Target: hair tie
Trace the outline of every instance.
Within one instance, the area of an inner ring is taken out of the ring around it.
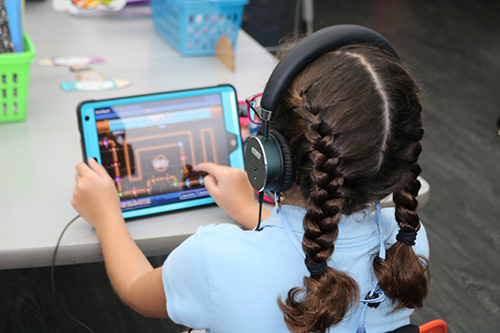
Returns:
[[[396,237],[397,241],[404,244],[412,246],[416,244],[415,243],[417,232],[405,232],[400,229]]]
[[[318,263],[312,260],[309,255],[306,255],[305,262],[307,268],[311,275],[320,275],[325,271],[327,267],[327,263],[326,262]]]

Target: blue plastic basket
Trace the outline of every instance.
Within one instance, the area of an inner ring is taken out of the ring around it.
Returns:
[[[218,39],[222,36],[226,36],[231,40],[233,47],[235,47],[238,33],[241,23],[244,5],[248,3],[248,0],[151,0],[153,23],[156,32],[172,46],[184,55],[190,56],[203,55],[214,55]]]

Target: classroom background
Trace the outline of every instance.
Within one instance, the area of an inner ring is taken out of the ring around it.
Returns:
[[[422,309],[413,313],[412,322],[418,325],[437,318],[445,320],[451,333],[500,332],[500,262],[497,257],[500,252],[500,139],[496,122],[500,114],[500,95],[497,90],[500,85],[500,2],[492,0],[426,1],[366,0],[350,1],[315,0],[314,5],[313,30],[335,24],[350,23],[370,27],[388,38],[419,81],[423,91],[425,139],[420,162],[424,177],[430,185],[430,202],[418,213],[426,227],[431,247],[430,266],[431,282],[429,296]],[[180,332],[183,328],[166,319],[151,319],[140,316],[119,301],[109,283],[103,263],[57,266],[58,293],[61,300],[73,315],[99,332]],[[50,287],[50,267],[0,270],[0,332],[84,332],[56,306]],[[295,2],[290,0],[252,0],[245,7],[241,27],[271,52],[277,52],[280,39],[297,31],[305,32],[308,25],[296,17]],[[46,6],[45,1],[28,1],[26,9],[35,12],[39,6]],[[149,258],[155,265],[162,265],[166,254]],[[61,43],[54,35],[54,43]]]

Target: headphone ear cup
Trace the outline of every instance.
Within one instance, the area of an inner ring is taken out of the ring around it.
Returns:
[[[286,138],[279,132],[275,130],[271,130],[268,135],[273,137],[278,145],[282,156],[283,169],[282,180],[278,186],[274,191],[282,193],[288,190],[292,185],[295,179],[295,165],[294,161],[293,154],[289,146]]]

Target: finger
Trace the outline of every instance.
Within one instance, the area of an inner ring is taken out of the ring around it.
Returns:
[[[217,181],[212,175],[208,175],[204,177],[204,181],[203,184],[207,189],[211,195],[215,193],[217,191],[218,187]]]
[[[71,199],[70,202],[73,208],[75,208],[76,203],[76,199],[74,193]],[[76,191],[76,185],[75,188],[74,192]]]
[[[204,162],[206,163],[201,163],[196,165],[193,169],[196,171],[203,171],[208,173],[213,174],[215,169],[217,169],[217,165],[213,163],[209,162]]]
[[[82,162],[81,162],[76,165],[77,174],[81,175],[79,176],[84,176],[90,172],[92,172],[88,165]]]
[[[105,168],[100,164],[93,158],[90,158],[88,161],[90,168],[95,172],[102,178],[106,178],[110,176],[109,175]]]
[[[81,175],[77,173],[76,175],[75,173],[75,179],[78,184],[82,178],[82,176]]]

